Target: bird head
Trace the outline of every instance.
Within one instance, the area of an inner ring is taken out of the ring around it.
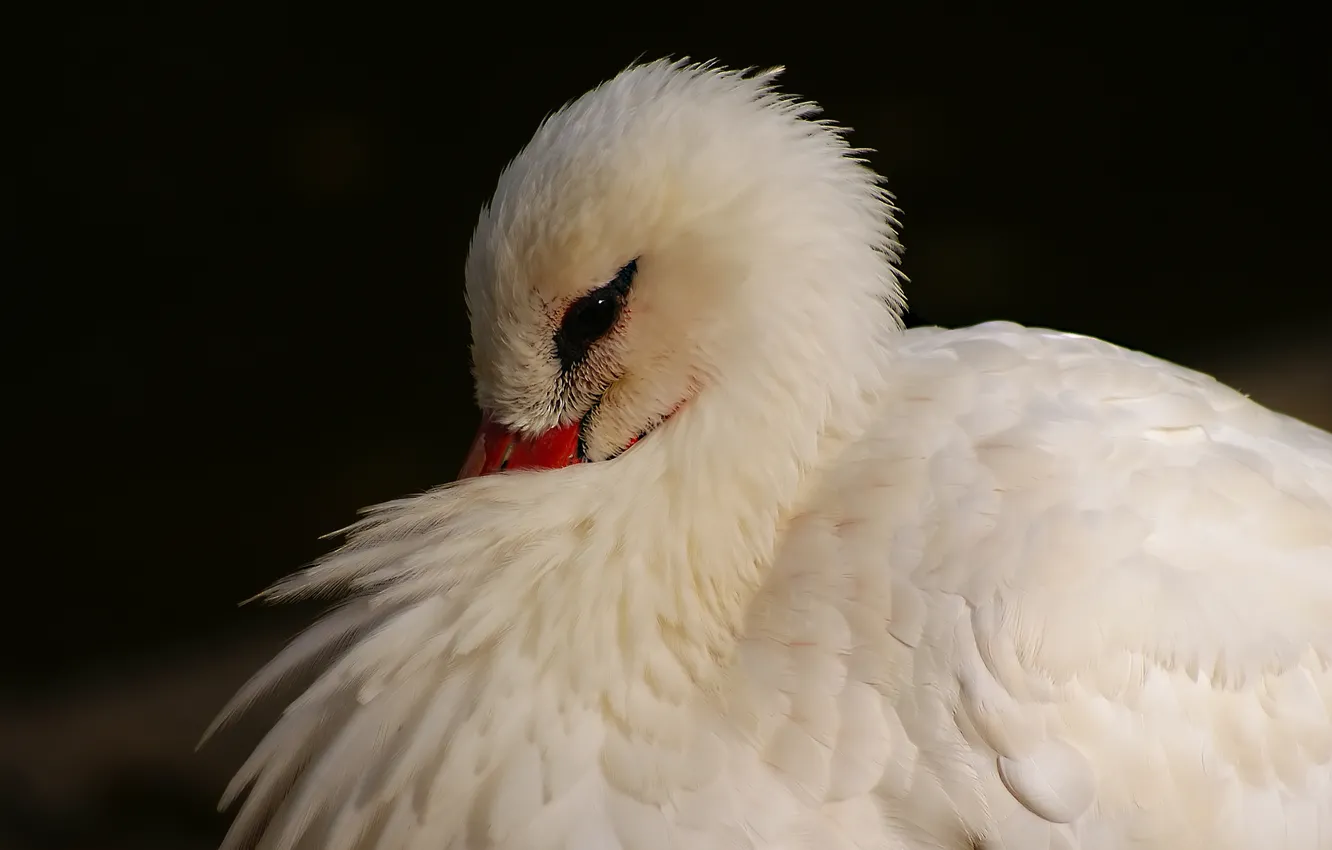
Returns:
[[[666,433],[677,427],[692,432],[679,441],[730,453],[753,441],[757,429],[797,443],[812,430],[799,423],[827,415],[836,392],[853,393],[877,368],[885,332],[896,329],[902,299],[893,265],[898,253],[890,198],[836,127],[814,118],[818,108],[774,92],[775,71],[752,74],[661,60],[631,68],[552,115],[501,175],[493,198],[480,214],[466,263],[466,293],[473,337],[473,367],[483,424],[460,476],[612,460],[642,440],[667,449]]]

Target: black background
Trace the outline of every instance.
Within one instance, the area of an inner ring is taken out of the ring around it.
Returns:
[[[27,70],[16,223],[21,264],[11,301],[18,407],[6,636],[10,649],[0,705],[0,847],[213,847],[225,822],[210,806],[254,738],[240,731],[193,755],[189,749],[217,706],[313,609],[267,610],[235,604],[330,546],[318,536],[348,523],[358,508],[451,479],[474,427],[460,271],[476,214],[502,168],[545,114],[640,57],[716,58],[730,66],[785,64],[784,88],[820,101],[888,177],[902,207],[913,320],[952,325],[999,317],[1092,334],[1205,369],[1290,412],[1332,425],[1332,288],[1329,284],[1329,71],[1314,23],[1273,15],[1168,19],[1160,13],[1021,19],[887,5],[871,16],[785,17],[753,7],[732,27],[707,8],[692,21],[669,9],[633,7],[537,21],[521,8],[309,7],[204,2],[69,13],[38,31],[39,59]]]

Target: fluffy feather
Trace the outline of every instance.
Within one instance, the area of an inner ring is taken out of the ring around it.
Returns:
[[[1332,436],[1267,410],[1202,375],[1092,339],[1006,324],[901,332],[893,209],[876,178],[811,106],[774,93],[773,76],[655,62],[631,69],[552,116],[506,171],[479,223],[466,269],[479,403],[509,426],[534,433],[590,414],[593,452],[609,458],[643,429],[648,437],[609,461],[462,481],[372,510],[336,553],[266,593],[274,601],[331,593],[349,600],[296,641],[241,691],[225,719],[291,675],[326,664],[237,774],[227,801],[249,788],[226,847],[353,850],[724,850],[1049,848],[1171,850],[1326,850],[1332,847]],[[561,307],[637,257],[640,271],[624,320],[580,378],[561,374],[548,342]]]

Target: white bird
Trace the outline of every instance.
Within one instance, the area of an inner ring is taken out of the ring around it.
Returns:
[[[552,115],[505,171],[476,229],[466,267],[477,397],[486,419],[460,482],[373,509],[336,553],[266,592],[273,601],[338,592],[349,600],[297,639],[244,688],[220,721],[299,670],[321,670],[240,769],[223,804],[250,789],[225,846],[335,850],[957,850],[1325,850],[1332,847],[1332,435],[1267,409],[1204,375],[1087,337],[995,322],[961,330],[902,329],[894,208],[876,176],[813,106],[774,92],[775,75],[659,61],[633,67]]]

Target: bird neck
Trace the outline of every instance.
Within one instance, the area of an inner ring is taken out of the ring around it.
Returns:
[[[780,386],[775,379],[752,383],[749,393],[722,387],[703,393],[658,433],[606,468],[606,486],[599,516],[609,520],[623,547],[604,566],[603,588],[613,588],[617,598],[604,600],[585,622],[594,623],[611,613],[635,625],[618,631],[623,662],[637,672],[666,653],[696,688],[716,689],[744,630],[745,616],[770,571],[787,524],[817,496],[819,481],[844,448],[862,436],[881,397],[889,355],[888,345],[863,346],[856,366],[837,376],[805,369],[805,379]]]

